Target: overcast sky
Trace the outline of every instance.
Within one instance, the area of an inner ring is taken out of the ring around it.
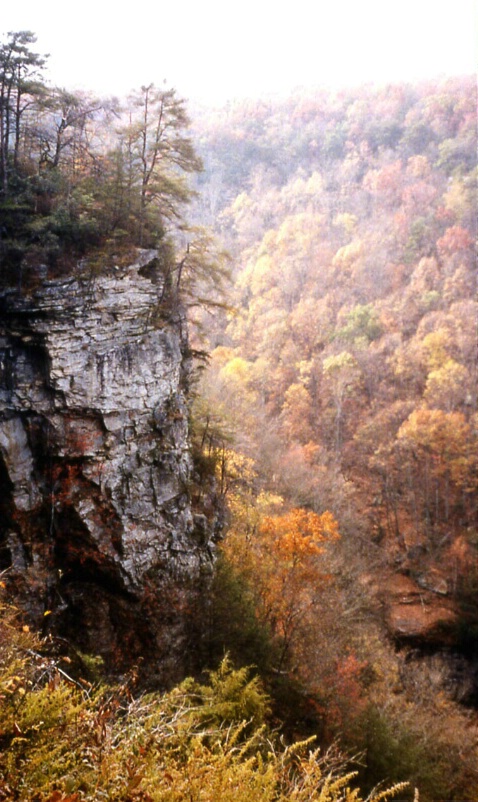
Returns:
[[[175,87],[180,95],[192,101],[219,103],[239,97],[288,92],[299,86],[347,87],[370,81],[380,84],[402,80],[411,81],[442,75],[462,75],[476,72],[477,60],[476,46],[477,32],[475,0],[234,0],[154,0],[131,0],[123,5],[117,0],[78,0],[69,3],[58,0],[18,0],[17,4],[3,0],[0,18],[0,32],[33,30],[38,36],[36,51],[49,54],[51,82],[70,88],[90,88],[101,94],[125,94],[132,89],[151,82]]]

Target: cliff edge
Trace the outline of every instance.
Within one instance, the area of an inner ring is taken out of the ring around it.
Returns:
[[[0,292],[0,566],[10,595],[27,613],[32,622],[74,643],[82,651],[101,655],[109,667],[120,671],[142,658],[163,683],[176,679],[192,667],[200,633],[205,593],[213,562],[212,521],[193,513],[190,495],[192,468],[189,445],[186,395],[190,368],[185,320],[179,308],[165,316],[158,312],[158,301],[164,290],[154,251],[140,251],[136,263],[102,276],[87,276],[48,281],[25,294],[11,288]]]

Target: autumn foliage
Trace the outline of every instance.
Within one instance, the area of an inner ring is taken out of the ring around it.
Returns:
[[[257,530],[252,534],[232,530],[228,536],[224,548],[229,560],[246,577],[253,591],[256,602],[256,613],[281,643],[278,669],[289,658],[302,631],[308,624],[312,610],[318,606],[322,589],[331,580],[323,561],[324,547],[339,538],[337,522],[329,512],[320,515],[301,509],[293,509],[281,515],[266,515],[259,522]]]
[[[30,50],[34,36],[12,33],[0,49],[2,98],[15,100],[16,114],[0,109],[0,209],[3,215],[0,260],[7,282],[19,287],[27,269],[68,270],[82,257],[91,272],[122,263],[133,245],[158,249],[165,289],[158,303],[159,320],[179,291],[209,338],[210,359],[194,414],[195,505],[202,510],[205,496],[214,491],[227,516],[200,648],[206,666],[216,665],[206,684],[190,679],[166,695],[136,696],[133,686],[95,688],[72,676],[4,607],[0,624],[0,799],[70,802],[98,799],[156,801],[360,802],[360,792],[349,789],[353,777],[318,753],[308,740],[294,745],[295,734],[313,733],[325,749],[338,740],[359,762],[360,777],[367,792],[385,777],[417,783],[423,802],[454,801],[477,798],[476,674],[478,625],[478,486],[476,215],[476,80],[467,78],[296,95],[283,101],[236,103],[221,112],[198,114],[190,138],[185,107],[172,91],[146,86],[130,97],[126,107],[24,80],[11,67],[12,52],[26,75],[43,71],[44,59]],[[414,641],[413,649],[386,623],[383,587],[396,576],[414,590],[419,608],[427,592],[454,613],[443,644]],[[78,466],[54,465],[51,478],[52,513],[67,515],[85,480]],[[221,309],[216,290],[226,276],[226,249],[233,257],[234,286],[228,307],[211,319],[203,310]],[[76,457],[86,458],[102,433],[77,431],[72,423],[69,440]],[[293,745],[284,747],[269,727],[270,716]],[[192,200],[193,227],[186,225],[182,209]],[[188,181],[199,169],[204,155],[205,173],[195,177],[198,198]],[[216,246],[203,225],[213,225],[222,244]],[[244,665],[255,665],[271,696]],[[371,792],[369,802],[388,799],[390,792]]]
[[[476,526],[476,338],[475,171],[476,165],[475,84],[466,78],[413,86],[396,86],[293,98],[274,105],[233,109],[234,130],[244,152],[240,166],[227,152],[231,121],[218,117],[195,124],[216,157],[207,181],[217,187],[216,205],[221,208],[219,232],[236,257],[236,313],[223,321],[224,345],[213,354],[206,392],[215,403],[228,399],[243,423],[241,435],[272,490],[321,514],[328,508],[339,521],[345,543],[350,532],[343,513],[364,531],[386,537],[383,546],[407,559],[403,544],[429,543],[434,549],[439,539],[460,537]],[[228,178],[228,193],[222,193],[218,178]],[[262,132],[260,144],[252,136],[258,125]],[[317,450],[313,461],[304,456],[311,447]],[[346,501],[337,485],[347,489]]]
[[[476,348],[476,81],[465,78],[423,83],[297,95],[281,102],[233,105],[226,114],[194,123],[209,164],[204,184],[210,190],[198,212],[211,220],[235,258],[235,311],[216,323],[211,334],[212,353],[203,395],[226,426],[235,449],[251,461],[257,474],[229,496],[231,524],[221,551],[257,621],[276,649],[266,662],[260,651],[260,664],[300,682],[317,714],[315,721],[325,740],[338,736],[353,750],[364,750],[369,781],[379,780],[381,770],[422,777],[424,799],[472,799],[475,793],[471,767],[477,755],[458,700],[476,707],[477,497],[478,438]],[[385,611],[401,600],[387,598],[387,578],[397,574],[413,588],[418,602],[453,612],[442,628],[446,654],[422,632],[392,627]],[[415,668],[407,637],[416,649],[438,649],[435,687]],[[453,661],[462,660],[475,679],[461,691]],[[406,695],[410,678],[441,703],[431,710],[424,694]],[[404,650],[395,654],[387,638],[391,634]],[[442,732],[449,732],[450,749],[440,749]],[[468,757],[460,763],[458,743],[466,744]],[[327,529],[324,515],[338,522],[338,528]]]

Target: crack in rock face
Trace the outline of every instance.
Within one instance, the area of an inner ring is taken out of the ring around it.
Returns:
[[[189,669],[201,627],[202,605],[213,562],[212,522],[205,538],[203,516],[193,515],[189,491],[192,469],[187,424],[188,346],[184,316],[178,307],[158,325],[158,300],[163,290],[156,274],[146,269],[156,258],[155,251],[140,251],[137,263],[117,275],[105,275],[86,282],[78,278],[49,281],[26,297],[10,289],[0,293],[1,322],[0,333],[0,564],[12,595],[37,624],[41,621],[82,650],[102,655],[109,666],[121,670],[140,659],[164,683]]]

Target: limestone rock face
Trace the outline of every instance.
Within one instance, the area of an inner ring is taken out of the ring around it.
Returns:
[[[154,251],[140,251],[137,263],[112,275],[49,281],[27,294],[7,289],[0,294],[0,565],[13,597],[28,610],[31,618],[76,643],[82,650],[101,654],[111,666],[122,668],[140,657],[162,678],[177,677],[187,668],[196,641],[201,604],[213,561],[212,525],[204,526],[204,515],[198,515],[196,528],[189,492],[192,468],[189,448],[186,397],[188,377],[187,332],[180,310],[166,317],[158,314],[158,301],[163,289]]]

